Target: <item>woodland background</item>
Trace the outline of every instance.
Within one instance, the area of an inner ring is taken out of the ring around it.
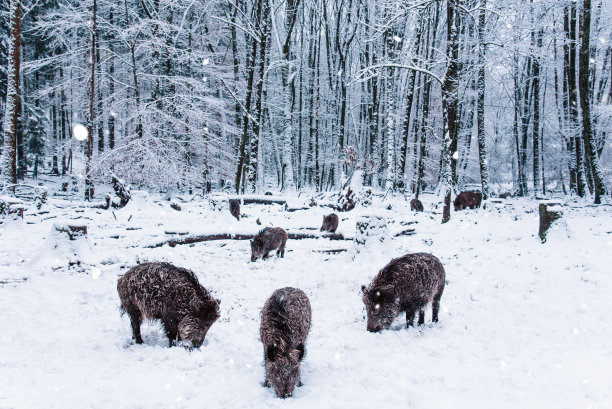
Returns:
[[[308,189],[320,191],[339,189],[357,168],[366,185],[387,190],[405,190],[418,196],[423,189],[436,190],[444,197],[476,184],[487,197],[489,192],[536,196],[553,191],[601,200],[612,181],[611,150],[608,141],[612,123],[612,3],[606,0],[439,0],[393,1],[345,0],[242,0],[220,1],[170,0],[11,0],[0,4],[0,121],[3,125],[2,176],[5,186],[42,172],[66,177],[75,172],[85,179],[85,197],[91,199],[95,183],[109,183],[113,174],[135,185],[162,190],[190,188],[224,188],[238,192]],[[72,138],[76,124],[83,124],[89,131],[85,143]],[[72,169],[81,157],[86,164],[85,172]]]

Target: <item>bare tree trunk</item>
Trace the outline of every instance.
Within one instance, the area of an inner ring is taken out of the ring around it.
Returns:
[[[240,193],[241,183],[247,160],[246,146],[249,141],[249,120],[251,109],[254,78],[255,70],[255,62],[258,46],[258,38],[251,38],[251,47],[248,51],[246,60],[247,82],[245,108],[243,115],[242,126],[243,127],[239,150],[238,163],[235,179],[235,188],[237,193]],[[261,3],[268,0],[259,0],[254,3],[255,10],[253,11],[255,22],[255,32],[260,34],[260,23],[262,7]]]
[[[114,38],[111,38],[108,45],[110,54],[109,65],[109,100],[108,104],[110,111],[108,117],[108,146],[110,150],[114,149],[115,145],[115,112],[113,111],[113,107],[115,95],[115,82],[114,78],[115,72],[114,43]],[[112,26],[113,24],[113,11],[111,8],[109,16],[109,21]]]
[[[458,80],[458,34],[459,26],[458,7],[461,0],[447,0],[447,46],[446,50],[447,62],[447,68],[442,89],[442,98],[444,122],[444,133],[442,159],[442,165],[440,181],[444,198],[444,206],[443,210],[442,223],[450,221],[451,194],[453,189],[454,174],[456,171],[456,159],[454,153],[456,150],[457,144]]]
[[[95,115],[97,119],[97,137],[98,153],[103,152],[105,147],[104,129],[102,117],[103,109],[102,82],[102,72],[101,63],[100,46],[99,41],[96,41],[96,47],[95,54],[96,56],[95,61],[97,76],[96,99],[96,111]]]
[[[96,92],[95,81],[96,64],[97,32],[97,0],[93,0],[93,14],[91,40],[91,47],[90,52],[91,66],[89,98],[89,114],[87,130],[88,132],[87,141],[85,187],[85,200],[90,201],[93,199],[94,193],[94,188],[90,173],[91,169],[91,159],[93,147],[93,127],[95,119],[95,109],[94,109],[96,97],[95,90]]]
[[[258,185],[258,180],[263,179],[261,172],[262,168],[259,160],[260,154],[259,149],[262,142],[262,131],[264,94],[265,78],[265,73],[268,54],[267,50],[270,38],[270,7],[268,1],[263,1],[261,6],[262,10],[260,27],[262,28],[259,49],[259,65],[258,80],[256,85],[255,98],[255,107],[254,114],[256,117],[257,121],[253,121],[252,129],[252,133],[250,137],[250,157],[248,167],[248,183],[250,191],[257,191]]]
[[[486,138],[484,125],[485,113],[485,93],[486,89],[485,74],[485,63],[486,47],[484,38],[486,23],[486,0],[482,0],[480,6],[478,24],[478,73],[477,120],[478,147],[479,149],[479,164],[483,199],[487,199],[489,195],[489,183],[486,144]]]
[[[541,170],[540,159],[540,59],[539,54],[542,47],[542,29],[540,29],[537,34],[532,31],[532,44],[534,45],[537,55],[534,55],[533,62],[533,125],[532,132],[533,154],[533,192],[536,197],[539,193],[540,189],[540,174]]]
[[[9,24],[10,30],[8,54],[7,85],[7,101],[3,128],[4,138],[2,154],[2,178],[3,182],[9,184],[17,182],[17,140],[18,122],[20,99],[20,75],[21,23],[21,0],[11,0],[9,11]]]
[[[584,150],[583,139],[580,133],[580,126],[578,118],[578,90],[576,82],[576,58],[577,54],[576,45],[577,38],[576,27],[577,14],[575,2],[570,2],[569,21],[569,58],[568,79],[569,105],[570,131],[575,137],[575,144],[576,176],[577,192],[580,197],[584,197],[586,193],[585,189],[586,185],[586,179],[584,171]]]
[[[293,65],[291,61],[291,52],[292,34],[297,18],[297,11],[300,4],[300,0],[286,0],[286,6],[285,21],[284,23],[286,35],[281,49],[283,61],[283,65],[281,71],[283,86],[283,100],[284,112],[283,135],[282,174],[282,190],[293,190],[295,186],[293,163],[294,154],[293,149],[293,91],[294,85],[293,72]]]
[[[407,170],[406,162],[407,164],[408,145],[410,129],[411,115],[413,107],[414,93],[417,75],[417,72],[409,69],[407,83],[407,88],[405,92],[407,95],[406,109],[403,124],[403,129],[402,142],[400,150],[399,165],[399,170],[402,176],[402,180],[407,183],[408,179],[406,174]],[[414,41],[415,49],[411,63],[414,67],[417,65],[419,54],[420,56],[421,40],[424,22],[417,27]]]
[[[605,195],[605,188],[599,162],[599,157],[593,144],[593,138],[591,124],[591,101],[589,89],[590,41],[591,9],[591,0],[584,0],[580,31],[582,39],[580,48],[579,69],[580,105],[581,104],[583,125],[582,130],[582,135],[585,146],[585,151],[587,158],[587,164],[590,162],[595,191],[595,204],[601,203],[601,196]]]
[[[567,139],[567,148],[569,155],[570,194],[577,193],[576,146],[575,130],[571,128],[576,124],[571,120],[570,109],[570,91],[569,87],[570,77],[570,65],[571,61],[570,54],[570,42],[572,42],[570,28],[570,14],[569,7],[564,7],[564,30],[565,36],[563,48],[564,53],[563,78],[562,82],[563,84],[563,117],[564,121],[563,132]]]
[[[137,114],[136,116],[137,120],[136,129],[137,138],[142,139],[143,135],[143,128],[141,116],[140,112],[140,92],[135,53],[136,55],[136,38],[131,38],[129,41],[130,45],[130,49],[131,67],[133,84],[134,88],[133,89]],[[129,26],[129,14],[128,9],[127,0],[124,0],[125,20],[126,26]]]

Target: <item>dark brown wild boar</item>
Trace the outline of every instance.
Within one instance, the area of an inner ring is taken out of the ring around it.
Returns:
[[[465,191],[467,192],[462,192],[455,198],[454,203],[454,207],[455,211],[466,209],[468,207],[472,209],[479,207],[481,203],[482,199],[482,193],[478,192],[469,192]]]
[[[269,252],[273,250],[277,250],[277,256],[284,257],[285,246],[288,236],[287,232],[281,228],[266,227],[258,233],[258,234],[251,242],[251,248],[252,252],[251,261],[255,261],[259,258],[267,259],[269,256]]]
[[[394,259],[381,270],[368,287],[362,286],[363,300],[367,310],[367,330],[371,332],[377,332],[383,329],[388,329],[393,321],[401,312],[405,312],[407,326],[413,326],[414,314],[419,311],[419,325],[424,324],[424,311],[427,304],[432,303],[433,321],[437,323],[440,301],[445,285],[445,271],[441,263],[435,256],[425,253],[413,253]]]
[[[230,199],[229,202],[230,212],[239,222],[240,218],[240,201],[237,199]]]
[[[321,229],[320,227],[320,231],[327,231],[333,233],[337,230],[339,220],[338,217],[335,213],[333,213],[323,217],[323,223]]]
[[[169,345],[181,340],[190,341],[193,347],[200,347],[210,327],[219,317],[219,302],[212,297],[204,287],[200,285],[196,276],[192,271],[163,262],[152,262],[138,265],[132,268],[118,280],[117,288],[121,302],[121,309],[129,314],[135,342],[139,344],[143,342],[140,331],[141,321],[159,319],[162,323],[169,340]]]
[[[300,363],[305,354],[305,342],[311,326],[311,309],[309,299],[304,292],[296,288],[286,287],[275,291],[266,302],[262,311],[262,317],[260,329],[260,336],[264,350],[265,374],[264,386],[273,387],[278,397],[285,398],[292,396],[295,386],[301,386],[300,375]]]
[[[411,212],[412,211],[422,212],[424,209],[422,204],[421,201],[415,198],[410,201]]]

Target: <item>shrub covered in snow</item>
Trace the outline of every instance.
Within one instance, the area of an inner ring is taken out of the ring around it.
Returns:
[[[225,194],[219,193],[215,193],[208,196],[208,201],[210,209],[214,211],[221,211],[229,208],[229,197]]]
[[[387,222],[385,217],[378,215],[361,215],[356,222],[356,228],[355,243],[359,245],[364,245],[368,242],[373,241],[383,242],[388,237],[389,233],[387,226]]]

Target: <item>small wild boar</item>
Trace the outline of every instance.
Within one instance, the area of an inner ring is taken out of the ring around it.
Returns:
[[[258,233],[258,234],[251,242],[251,248],[252,252],[251,261],[253,262],[262,256],[265,260],[269,257],[268,253],[273,250],[277,250],[277,256],[284,257],[285,246],[288,236],[287,232],[281,228],[266,227]]]
[[[405,312],[407,326],[413,326],[414,314],[419,311],[419,325],[424,324],[424,310],[428,304],[432,302],[433,322],[437,322],[440,303],[445,284],[445,271],[440,261],[435,256],[425,253],[413,253],[394,259],[381,270],[368,287],[362,285],[363,301],[367,310],[367,331],[376,332],[389,328],[393,321],[401,312]]]
[[[421,201],[415,198],[410,201],[411,212],[412,211],[422,212],[424,209],[422,204]]]
[[[462,192],[455,198],[454,203],[454,207],[455,211],[466,209],[468,207],[472,209],[479,207],[481,203],[482,199],[482,193],[478,192],[469,192],[465,191],[467,192]]]
[[[239,222],[240,218],[240,201],[237,199],[230,199],[229,202],[230,212]]]
[[[300,373],[300,363],[305,354],[305,342],[311,326],[311,307],[307,295],[302,291],[296,288],[286,287],[275,291],[266,302],[262,311],[262,317],[260,329],[260,336],[264,351],[265,375],[264,386],[274,388],[278,397],[285,398],[292,396],[295,386],[301,386]]]
[[[320,231],[327,231],[333,233],[337,230],[339,220],[337,215],[334,212],[330,214],[323,217],[323,223],[321,229],[320,227]]]
[[[210,327],[220,317],[219,306],[219,301],[214,299],[200,283],[192,271],[163,262],[142,263],[132,268],[118,280],[117,288],[121,302],[122,311],[127,312],[130,318],[134,338],[137,345],[143,342],[140,331],[140,327],[143,320],[160,320],[168,337],[170,346],[177,341],[183,340],[190,341],[192,346],[196,348],[200,347]]]

